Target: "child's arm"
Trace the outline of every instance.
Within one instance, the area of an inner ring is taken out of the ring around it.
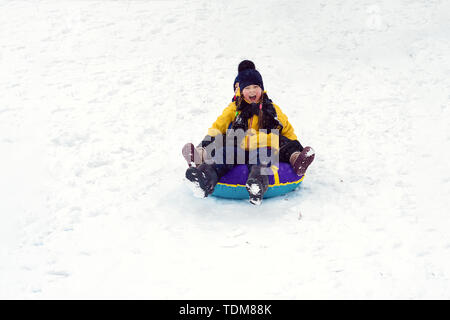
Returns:
[[[283,126],[279,140],[279,149],[280,161],[289,162],[291,154],[298,151],[302,152],[303,148],[296,135],[292,126],[289,122],[287,116],[283,113],[279,107],[274,104],[274,106],[277,112],[277,116],[280,122]]]
[[[207,134],[203,140],[198,146],[205,147],[212,143],[218,135],[225,135],[230,123],[234,120],[236,111],[236,106],[234,102],[231,102],[228,106],[216,120],[208,130]]]
[[[296,140],[298,139],[295,133],[294,134],[294,129],[290,123],[289,124],[288,118],[281,110],[277,105],[273,104],[277,113],[277,117],[281,124],[282,124],[283,128],[281,132],[282,135],[291,140]]]

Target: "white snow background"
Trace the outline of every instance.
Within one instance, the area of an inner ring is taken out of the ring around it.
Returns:
[[[416,299],[450,299],[450,105],[450,0],[379,1],[209,1],[205,0],[179,1],[0,1],[0,299]],[[197,144],[230,101],[238,63],[245,58],[254,61],[270,97],[287,114],[302,144],[314,147],[317,156],[300,188],[285,196],[266,200],[256,208],[245,200],[195,199],[183,178],[187,166],[181,155],[181,146],[190,141]]]

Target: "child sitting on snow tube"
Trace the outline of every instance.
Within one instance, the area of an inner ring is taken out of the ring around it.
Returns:
[[[268,97],[263,85],[263,81],[253,62],[245,60],[238,65],[238,75],[235,80],[235,95],[233,100],[212,125],[203,141],[196,147],[188,142],[183,148],[182,152],[190,167],[186,170],[186,178],[194,185],[199,188],[202,196],[206,197],[214,192],[214,188],[221,178],[236,165],[246,163],[249,173],[245,184],[251,204],[260,204],[269,184],[268,170],[272,165],[273,159],[289,163],[294,171],[299,176],[303,176],[308,167],[314,159],[314,150],[310,147],[302,147],[286,115]]]

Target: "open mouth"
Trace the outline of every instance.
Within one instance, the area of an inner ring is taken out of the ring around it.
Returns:
[[[256,95],[254,96],[249,96],[250,100],[256,100]]]

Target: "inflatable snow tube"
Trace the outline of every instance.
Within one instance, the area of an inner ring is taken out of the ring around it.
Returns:
[[[222,177],[215,187],[214,191],[211,196],[234,199],[248,199],[249,196],[247,191],[245,185],[249,173],[247,165],[240,164],[234,167]],[[303,180],[304,176],[298,176],[293,170],[290,164],[282,162],[280,162],[278,167],[272,166],[273,175],[269,175],[269,185],[268,189],[264,195],[264,198],[268,198],[283,195],[297,188]]]

